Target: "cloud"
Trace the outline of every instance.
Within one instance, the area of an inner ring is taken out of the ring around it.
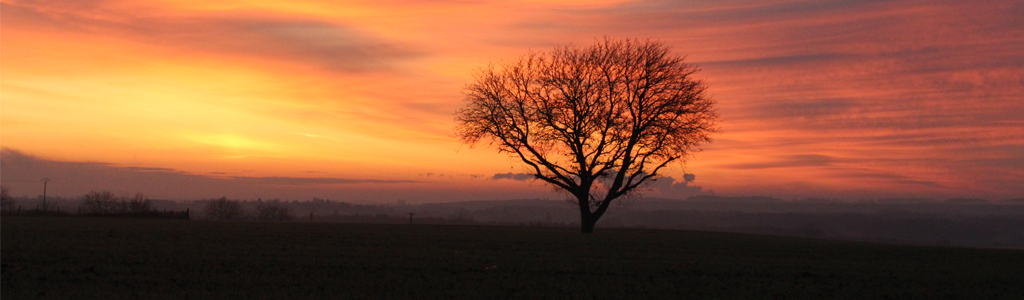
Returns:
[[[764,130],[798,129],[809,136],[839,130],[961,127],[967,123],[985,126],[1017,118],[1024,110],[1018,98],[1024,90],[1024,54],[1024,41],[1018,38],[1024,33],[1023,5],[1016,1],[991,1],[984,5],[955,1],[727,1],[701,2],[672,1],[641,1],[594,9],[564,9],[561,18],[544,15],[534,19],[537,25],[526,22],[520,30],[564,33],[568,36],[606,35],[666,37],[668,42],[705,70],[701,76],[711,77],[711,89],[723,100],[722,116],[732,121],[749,121]],[[958,113],[949,113],[948,107],[962,107]]]
[[[824,63],[836,63],[842,61],[851,61],[864,58],[863,55],[835,53],[810,53],[806,54],[789,54],[731,60],[717,61],[704,61],[700,62],[700,66],[707,69],[724,68],[740,68],[763,67],[778,67],[783,66],[790,67],[802,65],[815,65],[819,66]]]
[[[173,169],[167,168],[142,167],[127,166],[129,167],[119,167],[127,171],[150,172],[158,172],[177,173],[177,171]],[[108,164],[106,164],[94,163],[98,165],[111,166]]]
[[[3,148],[0,152],[0,178],[4,186],[8,186],[19,194],[40,189],[40,179],[45,177],[51,179],[49,192],[54,195],[77,196],[92,190],[110,190],[123,194],[142,192],[159,197],[186,198],[194,199],[236,193],[243,191],[261,194],[265,197],[282,197],[294,193],[290,189],[299,188],[313,190],[320,188],[359,187],[387,185],[417,184],[417,181],[319,177],[312,178],[275,176],[271,177],[214,176],[192,174],[166,168],[123,166],[94,162],[70,162],[49,160],[36,157],[8,148]],[[210,174],[224,174],[221,172],[214,172]]]
[[[90,5],[82,5],[80,1],[21,1],[4,5],[5,26],[33,26],[62,31],[77,31],[129,39],[163,47],[217,55],[251,57],[262,59],[303,63],[334,71],[349,72],[390,71],[400,62],[421,56],[423,52],[418,48],[389,40],[344,23],[292,16],[269,12],[235,11],[229,13],[217,13],[182,11],[166,12],[168,8],[150,7],[133,2],[125,3],[114,1],[90,1]]]
[[[518,181],[524,181],[531,180],[536,178],[534,174],[522,173],[514,173],[508,172],[510,173],[498,173],[494,175],[490,178],[494,180],[503,179],[508,179]]]
[[[855,179],[863,179],[878,182],[883,182],[888,184],[909,185],[915,185],[929,187],[943,187],[943,185],[934,181],[917,179],[907,176],[890,172],[861,169],[854,169],[835,176],[840,178]]]
[[[192,174],[169,169],[128,167],[98,162],[75,162],[50,160],[3,147],[0,151],[0,184],[9,188],[13,195],[35,197],[42,194],[42,178],[46,177],[51,179],[48,185],[48,195],[56,197],[76,198],[90,191],[109,190],[119,195],[132,195],[138,191],[154,199],[179,200],[209,199],[224,196],[235,199],[293,199],[297,200],[317,198],[364,203],[392,203],[399,198],[414,202],[439,202],[557,197],[557,193],[546,187],[510,187],[497,184],[478,186],[467,186],[460,182],[438,181],[427,183],[409,180],[383,180],[370,178],[298,177],[274,176],[265,177],[251,176],[228,176],[220,171],[218,176]]]
[[[347,184],[370,183],[380,184],[397,183],[414,183],[418,181],[402,180],[388,180],[366,179],[329,178],[281,177],[240,177],[234,176],[226,178],[229,180],[247,183],[256,184],[289,185],[314,185],[337,184]]]
[[[806,167],[811,166],[826,166],[831,165],[838,160],[832,156],[813,154],[806,154],[802,155],[788,155],[776,157],[775,160],[766,162],[749,163],[727,164],[720,167],[731,169],[758,169],[781,168]]]
[[[656,192],[665,197],[680,199],[695,195],[701,195],[703,188],[700,186],[693,186],[689,185],[695,180],[695,174],[686,173],[683,177],[683,181],[676,181],[676,179],[670,176],[660,177],[647,183],[646,187]]]

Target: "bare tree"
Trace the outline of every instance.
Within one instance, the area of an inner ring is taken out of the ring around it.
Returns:
[[[128,208],[129,212],[137,214],[148,213],[151,209],[151,202],[144,194],[140,193],[136,193],[134,197],[128,201]]]
[[[239,219],[244,215],[240,201],[230,200],[225,197],[218,198],[220,199],[210,200],[204,207],[205,215],[208,219],[219,220],[228,220]]]
[[[482,69],[465,89],[469,105],[456,113],[457,135],[470,146],[486,139],[501,152],[520,158],[537,178],[571,194],[580,211],[582,232],[589,233],[614,200],[635,191],[647,182],[657,178],[661,170],[672,163],[681,163],[701,145],[711,141],[710,137],[716,130],[717,114],[714,109],[714,101],[707,95],[705,82],[694,75],[699,69],[671,52],[664,43],[648,40],[605,40],[588,47],[562,46],[548,52],[533,52],[512,61]]]
[[[89,214],[111,214],[123,212],[127,210],[127,206],[122,199],[117,198],[111,191],[92,191],[82,196],[82,203],[80,207],[82,213]]]
[[[273,200],[271,201],[259,201],[256,203],[257,219],[267,221],[285,221],[294,219],[288,206],[284,204],[279,200]]]
[[[9,188],[4,186],[0,186],[0,211],[7,212],[13,212],[15,205],[15,200],[11,197]]]
[[[130,199],[126,197],[116,197],[111,191],[92,191],[82,196],[82,202],[80,206],[80,212],[87,214],[109,215],[120,214],[142,214],[151,211],[151,202],[146,196],[141,193],[137,193],[134,197]]]

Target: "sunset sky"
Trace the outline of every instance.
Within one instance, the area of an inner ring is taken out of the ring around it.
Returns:
[[[547,50],[563,44],[588,45],[603,37],[660,39],[700,68],[718,108],[722,133],[684,164],[674,166],[646,195],[674,199],[701,193],[777,196],[785,199],[815,197],[853,200],[898,197],[946,198],[977,197],[995,200],[1024,197],[1024,4],[1020,1],[561,1],[237,1],[1,0],[0,21],[0,135],[2,183],[16,195],[39,195],[43,176],[51,179],[49,194],[72,197],[103,188],[119,194],[142,192],[159,199],[194,199],[220,197],[306,200],[315,197],[352,201],[417,202],[557,197],[550,187],[515,175],[528,171],[521,163],[485,144],[470,148],[454,138],[454,112],[464,105],[463,89],[476,69],[535,50]]]

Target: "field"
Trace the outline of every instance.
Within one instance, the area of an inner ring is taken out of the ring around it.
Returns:
[[[3,217],[2,222],[2,298],[7,299],[543,299],[1019,299],[1024,293],[1024,251],[889,245],[723,233],[599,228],[594,235],[581,235],[572,229],[558,228],[417,225],[370,225],[290,222],[221,222],[61,217]]]

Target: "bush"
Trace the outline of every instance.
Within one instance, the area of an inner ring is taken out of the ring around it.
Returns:
[[[243,212],[240,201],[230,200],[225,197],[218,198],[220,199],[211,200],[205,205],[204,214],[207,219],[216,220],[233,220],[242,218]]]

